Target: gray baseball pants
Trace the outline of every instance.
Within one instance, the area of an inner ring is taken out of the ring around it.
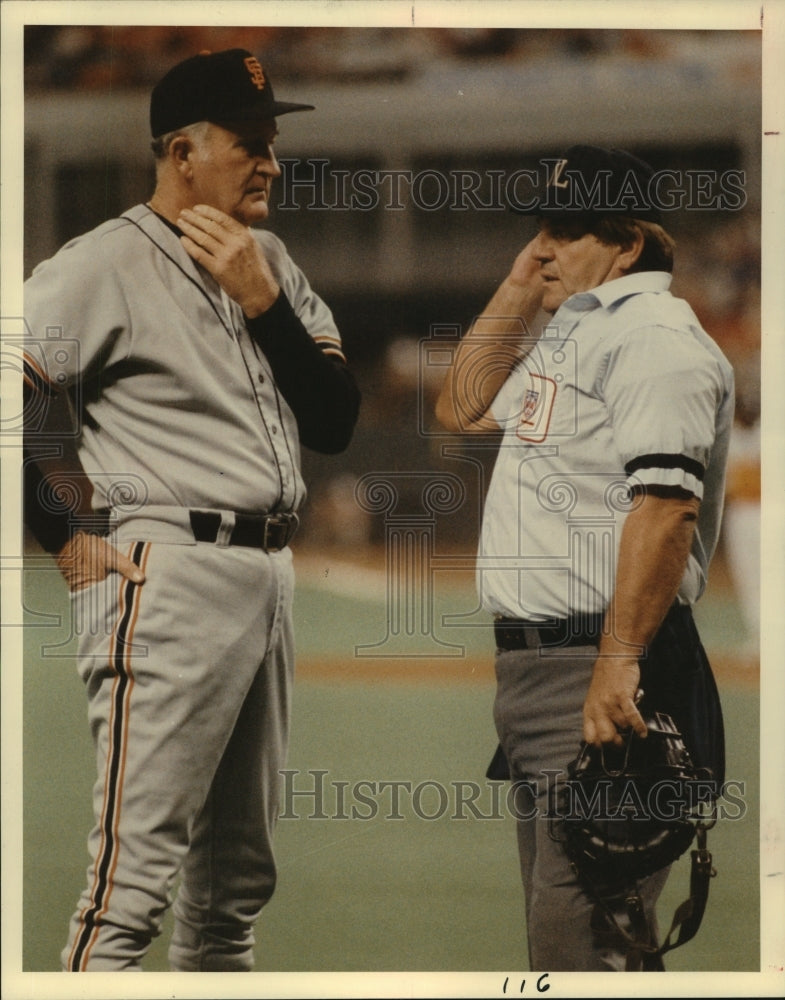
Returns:
[[[79,639],[78,668],[87,690],[90,724],[97,752],[98,777],[94,789],[95,825],[89,836],[90,863],[86,887],[71,921],[69,939],[61,955],[64,970],[137,970],[171,902],[176,877],[180,876],[169,956],[173,971],[245,971],[253,967],[254,923],[275,889],[276,873],[272,841],[279,803],[280,769],[285,766],[294,662],[291,612],[294,582],[291,553],[201,543],[171,544],[155,540],[120,545],[145,569],[146,581],[138,587],[116,575],[73,596]]]
[[[548,793],[558,773],[564,776],[568,763],[578,755],[582,734],[582,708],[597,650],[590,646],[578,646],[554,652],[536,649],[497,651],[495,662],[497,682],[494,715],[499,740],[507,758],[513,782],[519,783],[514,798],[520,862],[524,893],[530,969],[540,971],[624,971],[627,951],[624,939],[610,924],[597,933],[591,924],[595,903],[576,879],[562,846],[551,836],[547,819]],[[668,868],[640,882],[639,887],[651,941],[657,938],[656,902],[668,876]],[[621,900],[616,917],[627,931],[630,926]]]

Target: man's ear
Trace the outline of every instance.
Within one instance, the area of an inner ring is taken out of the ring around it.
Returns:
[[[171,162],[180,173],[186,176],[190,176],[192,169],[190,159],[191,155],[194,150],[194,144],[188,136],[184,135],[179,135],[172,140],[169,147],[168,154]]]
[[[634,226],[634,233],[630,245],[622,250],[617,261],[619,267],[626,273],[631,271],[642,254],[644,246],[644,238],[643,233],[638,226]]]

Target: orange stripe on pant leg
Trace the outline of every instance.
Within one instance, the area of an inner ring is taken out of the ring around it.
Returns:
[[[116,805],[114,811],[113,838],[116,848],[113,854],[113,860],[110,870],[104,904],[96,916],[97,921],[106,911],[114,884],[114,877],[118,861],[120,843],[118,833],[122,802],[122,793],[127,757],[130,708],[131,695],[135,682],[133,674],[131,657],[134,631],[138,620],[142,589],[138,586],[134,593],[134,604],[129,625],[123,659],[126,674],[129,680],[129,684],[123,704],[123,716],[122,733],[124,738],[120,753],[120,765],[118,777],[118,789]],[[138,565],[145,571],[151,543],[146,544]]]
[[[104,795],[100,817],[101,840],[94,864],[93,884],[91,890],[90,901],[81,911],[79,929],[75,935],[68,961],[68,968],[72,966],[76,949],[86,928],[85,921],[87,913],[95,907],[98,889],[100,860],[104,852],[106,842],[105,829],[106,811],[108,807],[108,793],[111,760],[113,753],[113,725],[116,688],[120,677],[116,677],[112,685],[108,731],[108,739],[104,783]],[[108,661],[110,665],[114,662],[117,635],[117,631],[125,613],[125,602],[126,580],[121,578],[118,593],[118,612],[112,632]]]
[[[69,967],[77,966],[82,971],[86,966],[99,929],[98,920],[106,910],[106,904],[111,893],[112,878],[117,862],[117,821],[121,792],[120,780],[124,770],[124,758],[126,747],[128,706],[133,680],[127,669],[127,647],[138,615],[139,586],[123,578],[118,597],[118,613],[110,647],[109,664],[117,673],[112,689],[109,719],[109,736],[103,805],[101,816],[101,845],[94,863],[94,878],[90,904],[83,909],[80,918],[81,925],[75,937],[69,959]],[[133,543],[128,555],[133,558],[135,551],[138,562],[146,561],[149,544]],[[111,831],[111,846],[107,845],[107,829]],[[119,717],[120,730],[115,734]],[[127,603],[130,594],[131,606]]]

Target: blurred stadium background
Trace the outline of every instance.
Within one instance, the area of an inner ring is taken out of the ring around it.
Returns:
[[[718,869],[704,927],[696,941],[673,954],[669,969],[753,971],[759,967],[758,830],[758,560],[760,392],[760,144],[761,40],[758,32],[466,29],[109,27],[29,25],[25,31],[25,274],[71,237],[149,197],[153,177],[147,123],[149,88],[171,64],[200,50],[242,46],[257,54],[280,97],[316,104],[316,112],[283,118],[277,152],[285,163],[271,224],[335,314],[365,400],[351,448],[337,459],[304,454],[310,497],[295,547],[300,658],[291,759],[297,789],[306,789],[313,769],[328,771],[327,781],[481,782],[493,747],[491,637],[474,595],[472,565],[483,493],[494,452],[439,433],[431,414],[441,368],[431,348],[448,343],[480,311],[532,230],[504,207],[437,206],[439,189],[423,184],[417,201],[406,183],[393,192],[395,170],[425,177],[506,176],[578,141],[623,146],[663,167],[686,172],[744,170],[746,202],[740,211],[676,211],[668,225],[679,243],[674,291],[686,298],[737,369],[739,418],[729,485],[726,527],[698,618],[720,683],[729,729],[729,774],[745,784],[746,814],[715,833]],[[426,820],[408,810],[404,820],[306,820],[312,801],[298,799],[299,820],[282,821],[279,842],[282,883],[259,929],[258,967],[273,970],[485,970],[525,965],[525,931],[513,831],[508,821]],[[83,695],[73,667],[67,596],[49,560],[26,538],[24,969],[54,970],[67,920],[83,880],[92,770]],[[368,170],[393,172],[368,210],[341,209],[340,179]],[[672,876],[663,904],[664,924],[687,893],[685,868]],[[155,946],[148,967],[164,970],[164,951]]]

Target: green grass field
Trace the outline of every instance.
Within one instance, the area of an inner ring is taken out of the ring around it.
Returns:
[[[290,790],[312,791],[315,771],[324,771],[322,818],[315,818],[315,798],[304,794],[286,801],[278,835],[279,889],[257,925],[257,969],[283,972],[358,971],[467,972],[526,968],[526,936],[513,819],[495,803],[483,773],[493,751],[491,642],[487,629],[475,627],[473,587],[465,577],[436,588],[432,611],[439,645],[432,654],[384,657],[387,611],[383,577],[370,584],[358,567],[340,576],[310,562],[300,575],[296,611],[300,653],[290,756]],[[57,573],[39,561],[25,576],[26,611],[23,738],[24,846],[23,970],[56,971],[67,922],[84,881],[94,763],[86,722],[86,700],[72,660],[67,598]],[[759,693],[756,675],[723,670],[718,676],[726,716],[729,777],[744,783],[745,815],[719,824],[709,837],[718,870],[699,937],[667,958],[667,968],[676,971],[756,971],[760,968],[758,844]],[[708,649],[730,657],[741,625],[731,597],[722,591],[707,595],[698,617]],[[688,859],[677,863],[661,901],[661,921],[665,927],[688,890]],[[166,932],[152,947],[145,968],[166,971]],[[460,781],[480,787],[474,811],[460,802]],[[400,782],[398,809],[384,782]],[[464,616],[461,627],[445,621],[444,615]]]

